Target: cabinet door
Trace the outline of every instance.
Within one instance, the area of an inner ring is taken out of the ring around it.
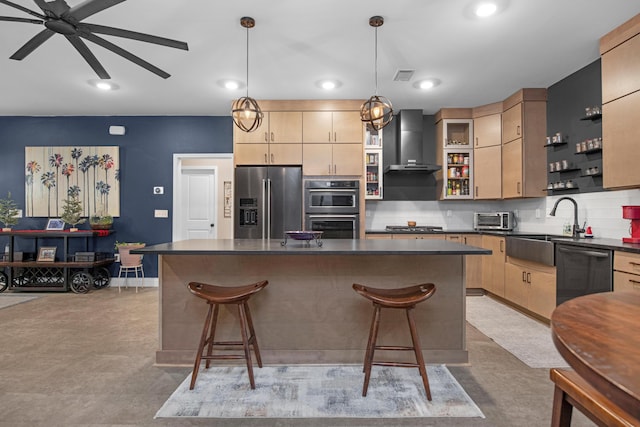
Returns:
[[[324,176],[333,174],[332,148],[332,144],[303,144],[303,169],[304,175],[319,175]]]
[[[426,239],[431,240],[444,240],[445,236],[441,234],[420,234],[405,233],[401,234],[393,234],[392,237],[394,239],[413,239],[422,240]]]
[[[303,112],[303,137],[302,139],[304,143],[330,143],[333,141],[332,122],[332,112],[322,111],[324,112]]]
[[[474,147],[476,148],[500,145],[502,144],[502,114],[494,114],[474,119]]]
[[[640,54],[640,35],[637,35],[602,55],[602,102],[605,104],[613,100],[640,90]]]
[[[264,165],[269,164],[269,152],[268,154],[269,144],[250,144],[244,143],[242,144],[236,144],[234,148],[234,159],[236,165]]]
[[[504,297],[505,271],[505,239],[497,236],[482,235],[482,247],[492,251],[491,255],[482,256],[482,276],[483,288],[496,295]]]
[[[358,111],[348,111],[344,112],[333,112],[332,124],[333,126],[333,141],[337,143],[362,143],[363,139],[363,125]]]
[[[269,163],[275,165],[301,165],[303,159],[302,152],[303,150],[302,143],[294,144],[273,144],[269,144]]]
[[[263,119],[260,126],[256,130],[252,132],[245,132],[241,130],[234,124],[233,127],[233,139],[235,144],[256,143],[268,143],[269,121],[270,112],[265,112]]]
[[[533,312],[542,316],[549,320],[552,313],[556,306],[556,274],[554,273],[539,271],[531,268],[530,275],[528,304],[527,308]]]
[[[639,91],[603,105],[603,120],[602,124],[603,134],[603,187],[608,188],[640,187],[640,170],[638,166],[637,147],[640,140],[640,126],[635,125],[640,115],[640,91]]]
[[[505,268],[505,274],[504,297],[508,300],[526,309],[528,301],[528,289],[527,278],[532,276],[520,266],[510,263],[506,263]]]
[[[363,173],[363,148],[362,143],[358,144],[333,144],[333,174],[338,175],[354,175],[361,176]]]
[[[472,255],[468,255],[465,257],[466,273],[466,288],[482,288],[482,256]],[[469,235],[461,235],[461,243],[473,246],[480,247],[482,246],[482,236],[480,235],[469,234]]]
[[[522,139],[516,139],[516,140],[508,143],[502,146],[502,192],[503,198],[511,198],[522,197]]]
[[[474,150],[474,178],[475,186],[474,199],[500,199],[502,196],[502,145],[496,145],[488,147],[478,148]]]
[[[269,141],[272,143],[302,143],[302,112],[270,112],[269,117]]]
[[[522,137],[523,133],[522,128],[522,104],[519,103],[502,113],[502,144],[506,143]]]
[[[365,234],[365,239],[392,239],[392,235],[390,234]]]
[[[633,274],[623,272],[619,271],[613,271],[613,292],[627,292],[629,291],[640,292],[640,276]]]

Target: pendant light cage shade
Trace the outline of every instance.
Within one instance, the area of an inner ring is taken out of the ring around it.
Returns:
[[[376,130],[382,129],[392,121],[393,117],[393,110],[391,102],[385,97],[378,95],[378,81],[377,58],[377,29],[384,24],[384,19],[380,16],[372,16],[369,21],[369,25],[375,28],[375,54],[374,59],[375,89],[375,94],[362,104],[360,112],[361,121]]]
[[[252,132],[258,129],[261,125],[264,114],[261,110],[256,100],[248,96],[249,78],[249,29],[255,27],[255,20],[250,17],[242,17],[240,21],[240,25],[246,29],[246,86],[246,96],[240,98],[233,102],[231,111],[233,120],[236,126],[241,130],[245,132]]]
[[[252,132],[259,128],[261,125],[264,114],[261,110],[256,100],[250,97],[241,97],[232,103],[232,115],[235,125],[244,132]]]
[[[379,130],[383,128],[391,122],[393,118],[393,110],[391,102],[386,97],[382,96],[374,95],[362,104],[360,112],[361,120],[374,129]]]

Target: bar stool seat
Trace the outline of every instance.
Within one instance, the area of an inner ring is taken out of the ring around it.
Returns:
[[[419,368],[428,401],[432,400],[425,364],[412,312],[416,305],[428,299],[435,293],[436,287],[431,283],[423,284],[400,288],[388,289],[373,288],[359,284],[353,284],[353,289],[359,294],[373,302],[374,310],[364,362],[364,368],[365,376],[362,395],[366,396],[370,379],[372,365],[385,366]],[[379,328],[381,308],[405,309],[412,340],[412,346],[401,346],[377,345],[377,337]],[[375,350],[400,351],[414,351],[416,363],[374,360]]]
[[[269,284],[266,280],[247,285],[232,287],[214,285],[197,282],[189,282],[188,287],[190,292],[206,301],[209,307],[205,320],[195,362],[191,380],[190,389],[194,388],[201,361],[206,360],[206,368],[209,368],[211,360],[245,359],[247,367],[251,388],[255,390],[255,386],[251,356],[251,347],[253,349],[258,367],[262,367],[262,362],[249,308],[248,299]],[[219,305],[234,304],[238,306],[241,333],[242,341],[214,341],[215,332],[219,311]],[[214,346],[226,347],[233,346],[242,346],[245,354],[212,354]],[[204,354],[204,347],[207,346],[206,354]]]

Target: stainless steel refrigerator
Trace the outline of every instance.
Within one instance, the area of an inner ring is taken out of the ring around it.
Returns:
[[[284,231],[302,230],[302,167],[279,167],[275,166],[261,167],[248,166],[246,167],[237,167],[235,173],[235,187],[234,196],[236,215],[234,227],[234,237],[241,239],[245,238],[258,239],[263,238],[284,239]]]

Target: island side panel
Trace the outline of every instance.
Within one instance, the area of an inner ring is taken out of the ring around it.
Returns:
[[[207,307],[205,302],[189,293],[185,285],[191,281],[228,285],[240,285],[267,279],[271,284],[250,299],[250,306],[263,359],[266,364],[291,363],[362,363],[372,314],[372,304],[353,291],[352,283],[360,283],[375,287],[388,288],[433,282],[438,289],[433,297],[416,307],[415,314],[421,341],[427,363],[468,363],[465,339],[464,256],[460,255],[165,255],[160,256],[161,272],[160,282],[161,290],[160,348],[155,359],[160,364],[189,364],[193,362]],[[405,345],[411,342],[404,310],[385,309],[382,314],[379,343]],[[222,309],[216,340],[237,340],[239,336],[236,306],[227,306]]]

